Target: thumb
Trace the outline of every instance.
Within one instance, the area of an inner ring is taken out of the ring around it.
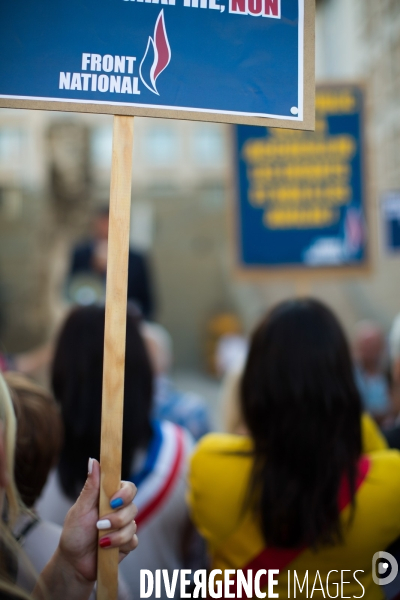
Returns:
[[[90,458],[88,466],[88,475],[85,484],[77,501],[80,505],[81,509],[85,511],[98,506],[100,486],[100,465],[98,461]]]

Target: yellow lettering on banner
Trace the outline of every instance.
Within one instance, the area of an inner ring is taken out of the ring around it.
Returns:
[[[329,131],[327,117],[331,114],[343,114],[355,111],[358,103],[357,96],[349,90],[329,91],[317,93],[317,111],[316,132],[309,132],[290,130],[269,130],[268,137],[248,140],[242,151],[242,156],[247,165],[247,175],[249,183],[249,201],[253,206],[264,209],[263,221],[267,227],[276,229],[295,228],[324,227],[335,224],[339,218],[338,208],[351,202],[352,196],[351,180],[352,175],[351,162],[357,149],[357,140],[347,134],[329,135]]]
[[[249,171],[249,179],[257,181],[260,180],[267,180],[275,182],[283,179],[292,180],[322,179],[324,180],[331,179],[338,180],[348,179],[350,175],[350,166],[347,164],[334,163],[328,164],[296,164],[292,163],[287,166],[278,166],[274,168],[271,166],[257,166]]]
[[[316,113],[333,114],[345,114],[354,112],[357,107],[357,98],[349,89],[337,92],[323,92],[316,95]]]
[[[291,209],[274,209],[264,214],[264,221],[268,227],[272,229],[299,228],[322,227],[328,226],[335,219],[335,214],[333,210],[325,208],[314,208],[301,210]]]

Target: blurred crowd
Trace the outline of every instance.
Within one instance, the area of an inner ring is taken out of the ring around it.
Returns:
[[[207,401],[199,395],[180,390],[172,377],[173,342],[168,332],[155,321],[156,305],[149,267],[141,253],[130,251],[126,340],[122,480],[135,485],[139,547],[121,562],[118,598],[140,597],[140,569],[165,570],[172,576],[174,569],[221,569],[221,574],[228,569],[281,569],[280,596],[287,594],[287,570],[294,563],[298,573],[317,573],[340,583],[340,569],[360,569],[359,582],[348,582],[347,596],[359,595],[361,585],[367,598],[382,598],[382,591],[372,581],[371,560],[373,553],[393,547],[400,536],[400,343],[400,314],[387,335],[376,322],[364,321],[357,324],[350,344],[335,314],[315,299],[292,299],[279,304],[264,316],[249,339],[236,335],[220,339],[216,358],[220,375],[224,432],[214,433]],[[0,445],[0,499],[6,496],[2,509],[2,572],[0,576],[0,598],[29,597],[36,585],[36,579],[57,552],[88,476],[88,459],[99,459],[105,310],[103,305],[107,254],[108,214],[104,211],[97,215],[93,238],[74,249],[66,289],[74,303],[53,342],[22,355],[1,355],[0,438],[7,435],[7,397],[11,397],[17,421],[16,437],[7,443],[15,449],[12,472],[6,473]],[[11,519],[10,481],[15,481],[19,499],[16,519]],[[37,372],[48,371],[48,389],[34,381]],[[86,589],[75,598],[94,597],[95,591]],[[386,590],[387,598],[394,598],[400,590],[395,587]],[[20,547],[5,542],[7,530]]]

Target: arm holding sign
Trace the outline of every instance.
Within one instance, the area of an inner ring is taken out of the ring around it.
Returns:
[[[111,501],[119,510],[112,512],[104,517],[100,523],[98,519],[98,506],[100,482],[100,467],[98,462],[93,459],[87,480],[80,496],[67,515],[59,546],[52,558],[41,575],[41,582],[36,587],[33,595],[36,600],[56,600],[60,598],[67,600],[87,600],[92,592],[96,578],[97,558],[97,545],[106,548],[114,548],[119,547],[119,558],[120,562],[132,550],[136,548],[138,541],[136,534],[136,525],[133,519],[138,511],[132,502],[136,492],[135,486],[128,482],[123,482],[121,488],[113,497]],[[105,525],[114,532],[107,533],[98,540],[98,534],[97,529],[103,530]]]

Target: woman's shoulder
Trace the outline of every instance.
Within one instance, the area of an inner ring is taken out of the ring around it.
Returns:
[[[241,455],[245,456],[251,452],[253,445],[250,437],[242,435],[238,435],[221,433],[212,433],[203,437],[198,443],[195,449],[194,456],[210,455],[230,456]]]
[[[370,463],[368,473],[365,481],[366,485],[361,488],[361,498],[364,498],[367,503],[387,503],[391,506],[394,499],[397,505],[400,494],[400,452],[397,450],[391,450],[387,449],[374,452],[366,455]],[[400,518],[400,510],[396,509],[396,514],[398,513]]]
[[[393,449],[384,449],[369,453],[367,456],[371,464],[371,473],[373,473],[375,479],[377,478],[387,480],[396,485],[400,485],[400,451]]]
[[[54,553],[58,546],[62,531],[62,527],[53,523],[41,520],[32,518],[31,514],[23,514],[19,519],[17,526],[19,530],[19,543],[23,546],[25,554],[28,558],[33,571],[27,567],[26,561],[19,557],[17,582],[19,586],[31,593],[36,583],[33,572],[40,573],[46,565]]]
[[[400,492],[400,452],[396,450],[382,450],[365,455],[369,462],[369,468],[366,477],[357,494],[358,516],[360,526],[358,530],[375,531],[375,536],[381,540],[380,546],[384,548],[400,535],[400,506],[399,502]],[[387,536],[389,532],[389,538],[385,539],[385,546],[381,538]]]
[[[250,464],[252,452],[252,442],[249,437],[229,434],[214,433],[204,436],[196,446],[191,459],[190,468],[192,477],[205,477],[209,480],[213,473],[218,478],[222,472],[224,481],[229,479],[236,469],[242,467],[247,463]]]
[[[373,419],[368,413],[364,412],[361,419],[362,443],[363,452],[366,454],[380,450],[384,450],[388,448],[387,443],[383,435],[379,429],[376,423]]]
[[[237,519],[238,514],[243,506],[252,464],[252,457],[251,453],[252,445],[250,438],[243,436],[224,434],[208,434],[197,445],[191,459],[189,471],[189,503],[197,521],[201,521],[203,516],[218,529],[233,522]]]
[[[251,454],[252,444],[248,437],[224,434],[209,434],[199,442],[192,457],[189,472],[189,488],[188,499],[191,510],[192,517],[199,530],[208,541],[226,536],[236,525],[242,511],[251,470],[252,460]]]

